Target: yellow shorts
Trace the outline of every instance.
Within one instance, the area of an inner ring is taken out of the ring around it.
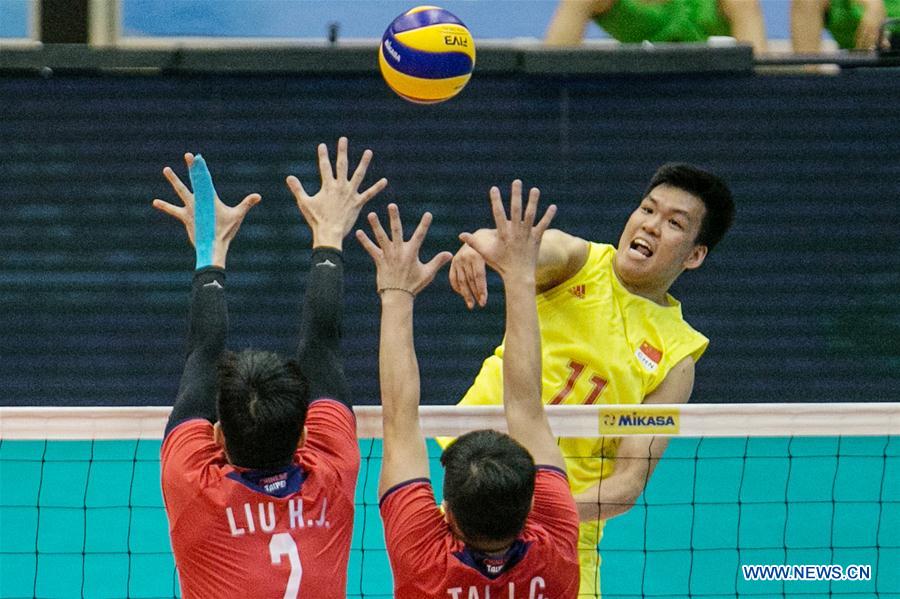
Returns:
[[[579,528],[579,535],[578,546],[581,575],[578,599],[599,599],[601,595],[599,569],[601,560],[598,549],[598,545],[601,538],[605,521],[583,522]]]

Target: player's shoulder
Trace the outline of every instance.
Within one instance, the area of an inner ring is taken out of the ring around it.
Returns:
[[[577,508],[571,491],[569,478],[566,472],[558,467],[547,465],[541,465],[537,467],[534,492],[534,506],[529,520],[544,525],[565,525],[567,529],[574,525],[577,529],[578,521]]]
[[[348,449],[344,446],[357,444],[356,432],[357,428],[356,415],[351,407],[337,400],[326,398],[318,398],[311,402],[309,406],[305,423],[307,431],[307,447],[328,452],[336,452],[341,454]]]
[[[213,433],[214,429],[213,424],[204,419],[194,418],[179,423],[169,430],[165,436],[161,445],[161,457],[163,461],[177,454],[190,454],[215,452],[220,447],[215,443]]]
[[[541,254],[538,265],[538,292],[547,297],[555,296],[558,291],[574,283],[584,282],[596,276],[596,265],[598,257],[603,251],[595,248],[593,243],[582,238],[557,230],[552,230],[545,233],[541,243]]]
[[[385,490],[379,497],[379,507],[383,508],[387,505],[405,506],[411,504],[424,502],[426,506],[436,506],[433,487],[430,478],[420,477],[403,481]]]
[[[648,319],[647,326],[653,328],[666,345],[666,362],[672,367],[687,356],[691,356],[694,362],[699,361],[709,344],[709,339],[684,318],[679,306],[679,310],[662,311],[658,318]]]
[[[611,244],[579,238],[575,238],[572,244],[573,252],[577,252],[573,259],[581,266],[571,279],[584,278],[588,280],[609,277],[611,273],[612,263],[616,248]]]
[[[361,461],[360,449],[356,431],[356,422],[354,413],[347,405],[337,401],[320,399],[313,402],[310,406],[306,421],[306,440],[302,447],[298,448],[294,456],[294,462],[310,473],[310,477],[324,486],[342,490],[346,494],[352,494],[355,488]]]
[[[320,397],[311,401],[308,408],[307,419],[312,415],[335,418],[342,420],[350,420],[355,423],[356,417],[352,408],[348,405],[338,400],[326,397]]]
[[[555,504],[561,505],[566,508],[571,507],[569,504],[575,505],[571,490],[569,477],[565,470],[555,466],[549,465],[539,465],[536,470],[534,494],[536,502],[546,503],[538,500],[553,499]]]

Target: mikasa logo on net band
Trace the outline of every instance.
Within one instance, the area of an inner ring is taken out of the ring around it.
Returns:
[[[680,412],[676,409],[668,408],[652,408],[636,409],[632,406],[607,406],[600,411],[599,429],[601,433],[621,435],[634,434],[677,434],[680,428],[679,421]]]

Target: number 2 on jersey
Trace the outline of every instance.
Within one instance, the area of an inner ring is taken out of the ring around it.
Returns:
[[[283,598],[284,599],[297,599],[302,575],[302,566],[300,560],[299,551],[295,542],[289,533],[279,533],[272,536],[269,546],[271,561],[272,565],[280,565],[284,555],[288,556],[290,567],[290,574]]]
[[[571,360],[567,363],[570,373],[563,387],[548,403],[548,405],[554,405],[561,404],[572,392],[577,381],[586,369],[586,366],[582,363]],[[592,385],[592,389],[580,404],[584,405],[593,405],[607,384],[607,381],[598,375],[592,374],[590,381]]]

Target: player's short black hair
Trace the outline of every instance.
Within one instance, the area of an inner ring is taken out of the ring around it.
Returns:
[[[705,213],[696,242],[700,245],[705,245],[710,251],[723,237],[733,222],[735,209],[732,193],[725,182],[718,176],[689,164],[681,163],[667,163],[660,167],[653,176],[647,189],[645,197],[657,186],[665,184],[684,190],[701,200],[705,207]]]
[[[229,459],[234,465],[255,469],[274,469],[290,464],[305,423],[308,405],[309,386],[297,363],[284,360],[273,352],[246,350],[239,353],[225,352],[218,365],[218,417],[225,436],[225,446]]]
[[[529,452],[510,436],[493,430],[479,430],[462,435],[443,452],[441,462],[444,467],[444,498],[447,508],[465,539],[472,542],[501,541],[513,538],[521,532],[531,508],[535,482],[535,463]]]

